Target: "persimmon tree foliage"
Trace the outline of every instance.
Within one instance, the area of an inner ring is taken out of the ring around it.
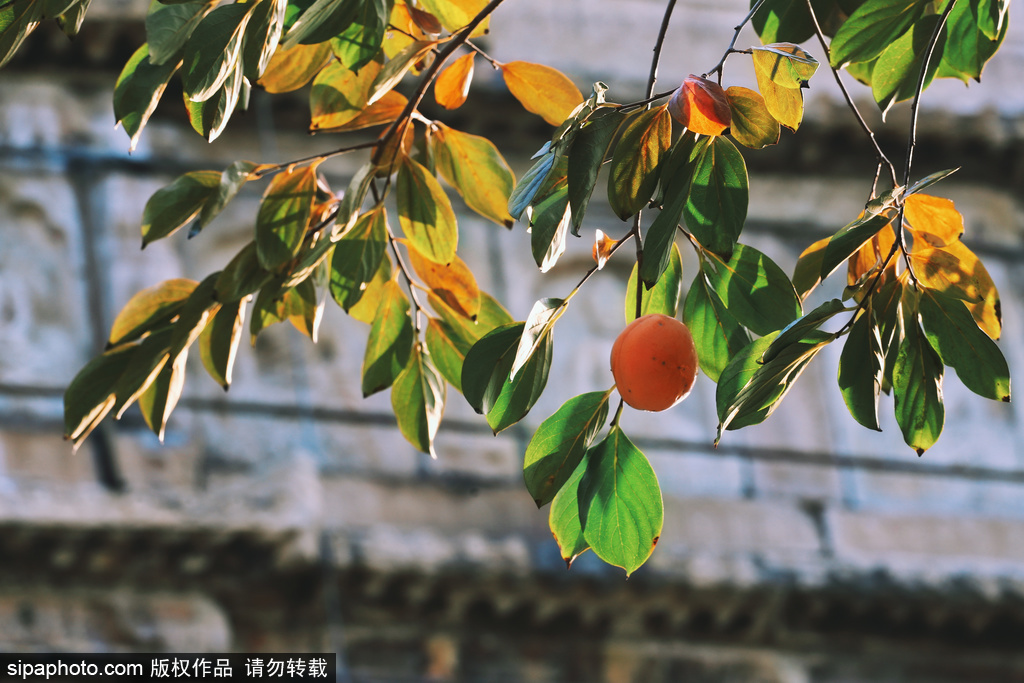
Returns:
[[[375,127],[379,134],[308,158],[270,164],[238,160],[226,169],[187,172],[149,198],[141,222],[143,246],[186,228],[195,237],[250,182],[264,186],[251,241],[221,270],[200,281],[173,279],[136,294],[116,317],[106,349],[79,372],[65,394],[66,435],[77,447],[109,413],[119,417],[136,402],[149,426],[160,436],[182,392],[189,351],[227,389],[240,340],[286,320],[315,341],[328,298],[368,327],[361,383],[365,396],[389,389],[399,429],[415,447],[430,454],[451,390],[462,394],[496,434],[525,418],[547,385],[558,320],[612,254],[629,244],[637,261],[627,284],[626,323],[648,312],[680,317],[692,333],[702,372],[717,384],[718,435],[768,419],[809,363],[829,344],[842,344],[837,383],[852,417],[877,431],[880,393],[890,394],[905,442],[920,454],[937,442],[943,425],[943,380],[948,366],[971,391],[991,400],[1009,401],[1009,369],[996,343],[1001,328],[998,292],[983,264],[961,240],[965,223],[951,201],[925,192],[956,169],[913,174],[917,112],[922,93],[934,78],[978,79],[1007,32],[1009,0],[755,0],[718,60],[672,66],[686,77],[678,88],[654,94],[655,74],[675,1],[669,0],[655,47],[647,98],[618,104],[601,82],[585,98],[570,80],[550,67],[525,61],[496,62],[475,44],[502,0],[165,0],[156,0],[146,20],[147,37],[115,83],[114,109],[134,148],[170,79],[181,78],[186,116],[197,133],[213,141],[256,87],[275,94],[308,87],[312,131],[343,133]],[[572,397],[538,427],[524,455],[525,485],[538,506],[550,505],[550,526],[568,564],[587,548],[630,573],[647,561],[663,529],[663,504],[656,473],[621,425],[622,400],[612,413],[613,386]],[[816,87],[839,87],[864,134],[864,152],[877,158],[877,172],[864,180],[865,210],[802,252],[792,276],[741,239],[748,206],[748,173],[737,143],[754,153],[799,128],[811,79]],[[610,209],[626,223],[619,235],[596,234],[595,264],[563,297],[542,299],[519,321],[479,286],[459,252],[459,229],[448,193],[457,192],[471,210],[529,240],[537,267],[547,272],[585,225],[587,209],[603,173]],[[480,61],[498,70],[513,97],[554,129],[518,182],[493,143],[420,113],[428,90],[445,110],[463,106]],[[0,8],[0,53],[4,62],[39,21],[54,17],[68,34],[76,33],[89,0],[11,0]],[[843,70],[866,86],[882,111],[908,100],[912,114],[903,169],[890,162],[838,75]],[[362,155],[363,162],[346,188],[331,188],[318,168],[340,154]],[[842,297],[804,311],[809,292],[832,275],[846,282]],[[752,60],[758,90],[728,84],[732,60]],[[679,244],[693,249],[699,265],[685,290]],[[736,49],[742,28],[751,22],[762,44]]]

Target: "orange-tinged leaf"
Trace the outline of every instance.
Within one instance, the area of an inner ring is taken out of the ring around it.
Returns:
[[[350,122],[362,113],[367,103],[370,89],[381,70],[380,62],[371,62],[357,72],[351,71],[338,61],[333,61],[317,74],[310,92],[311,130],[338,128]]]
[[[725,90],[732,113],[731,133],[736,141],[751,149],[759,149],[778,143],[780,136],[780,125],[768,110],[762,95],[748,88],[733,86]]]
[[[428,12],[438,19],[443,28],[453,33],[468,25],[484,7],[488,4],[488,0],[419,0],[419,4]],[[470,35],[470,38],[485,35],[489,30],[490,17],[486,17],[474,30]]]
[[[672,116],[689,130],[699,135],[718,136],[731,124],[731,110],[728,98],[722,87],[715,82],[690,74],[669,100],[668,109]]]
[[[299,89],[309,82],[324,66],[331,57],[331,48],[328,42],[312,45],[297,45],[289,50],[279,46],[270,61],[259,83],[266,91],[274,94],[288,92]]]
[[[146,333],[170,323],[171,319],[178,314],[185,301],[195,289],[198,283],[189,279],[172,279],[139,292],[130,299],[117,316],[111,328],[108,343],[109,347],[136,340]]]
[[[583,100],[583,96],[571,80],[559,71],[545,65],[522,61],[513,61],[500,66],[506,84],[513,96],[529,111],[539,115],[550,125],[560,125]]]
[[[389,29],[385,34],[383,45],[385,56],[391,59],[414,41],[422,41],[429,40],[429,36],[421,29],[413,18],[409,7],[404,2],[396,2],[393,6],[389,21]]]
[[[372,85],[366,104],[371,105],[378,101],[395,87],[409,70],[427,55],[436,45],[437,41],[414,41],[383,66]]]
[[[832,237],[825,237],[813,243],[802,252],[798,258],[794,271],[792,282],[797,293],[802,301],[821,281],[821,272],[824,253]]]
[[[904,206],[905,218],[914,237],[934,247],[943,247],[959,241],[964,231],[964,217],[956,210],[952,201],[948,199],[922,194],[913,194],[906,197]]]
[[[448,183],[458,191],[468,206],[479,214],[511,229],[514,221],[508,211],[509,197],[515,185],[515,178],[509,166],[494,144],[486,138],[458,131],[440,123],[435,123],[430,140],[431,149],[438,170]]]
[[[657,169],[662,158],[670,148],[672,121],[666,105],[646,111],[642,111],[627,122],[613,154],[608,181],[608,201],[613,210],[622,220],[626,220],[647,205],[654,191],[658,178]]]
[[[435,100],[443,107],[450,110],[458,108],[466,101],[474,71],[475,53],[470,53],[460,57],[441,72],[434,84]]]
[[[315,128],[311,132],[336,132],[357,130],[378,125],[389,124],[400,116],[408,102],[406,96],[394,91],[389,91],[381,99],[366,107],[354,118],[339,126],[328,128]]]
[[[883,229],[864,244],[860,248],[848,261],[847,285],[851,287],[855,286],[866,274],[874,272],[891,252],[895,238],[894,232],[890,229]],[[890,269],[895,267],[895,258],[889,263]],[[886,281],[885,277],[879,281],[879,286],[884,285]]]
[[[468,319],[475,319],[480,310],[480,291],[473,273],[461,258],[456,255],[450,263],[444,265],[436,263],[424,257],[410,244],[406,242],[413,269],[431,291],[458,313]]]
[[[458,230],[455,216],[448,198],[435,176],[423,166],[408,156],[402,156],[400,160],[396,185],[396,198],[400,224],[405,235],[413,246],[425,257],[439,264],[447,264],[455,258],[458,238]]]
[[[803,100],[802,89],[782,87],[760,72],[756,73],[759,90],[764,98],[766,107],[773,117],[781,124],[792,130],[796,130],[802,121],[803,111]]]
[[[618,241],[613,239],[607,235],[601,230],[597,229],[595,235],[595,243],[592,249],[592,256],[598,267],[598,269],[602,269],[607,261],[610,257],[614,248]]]
[[[956,242],[945,247],[934,247],[926,246],[914,249],[910,256],[916,278],[923,286],[942,291],[964,300],[979,326],[993,339],[998,339],[1001,333],[1001,304],[995,284],[987,270],[975,254],[961,242]]]

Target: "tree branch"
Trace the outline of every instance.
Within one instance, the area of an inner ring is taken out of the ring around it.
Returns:
[[[669,0],[665,10],[657,39],[653,50],[654,54],[652,62],[646,92],[646,98],[650,99],[653,94],[654,88],[657,78],[657,74],[664,42],[666,36],[669,23],[677,0]]]
[[[704,79],[708,77],[712,74],[717,73],[719,85],[721,85],[722,71],[725,63],[729,55],[736,53],[746,53],[749,51],[739,50],[735,50],[735,45],[740,33],[745,25],[749,22],[765,2],[765,0],[758,0],[750,10],[744,19],[738,25],[734,27],[734,35],[729,45],[718,64],[703,75]]]

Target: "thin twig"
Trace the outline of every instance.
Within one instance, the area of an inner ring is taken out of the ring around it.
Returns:
[[[911,175],[913,154],[916,144],[916,135],[919,107],[927,76],[928,68],[942,30],[957,0],[951,0],[945,9],[934,29],[924,56],[911,109],[911,119],[909,131],[903,183],[903,187],[909,187]],[[907,268],[911,278],[916,285],[917,281],[906,245],[904,231],[904,202],[900,200],[898,214],[896,220],[896,241],[903,253]]]
[[[728,47],[717,65],[703,75],[707,79],[711,74],[718,73],[718,78],[719,84],[721,84],[722,72],[725,63],[729,55],[736,53],[749,53],[749,51],[743,50],[735,50],[735,45],[740,33],[745,25],[749,22],[765,2],[765,0],[758,0],[750,10],[744,19],[738,25],[734,27],[734,35]]]
[[[321,160],[359,150],[376,147],[380,144],[378,139],[354,144],[334,150],[328,153],[317,154],[290,161],[272,165],[268,165],[263,167],[251,174],[253,178],[257,179],[269,174],[278,172],[291,166],[298,165],[318,160]]]
[[[489,55],[475,44],[471,41],[467,40],[465,43],[466,46],[478,54],[487,61],[488,61],[494,70],[500,70],[501,66],[500,62]]]
[[[895,167],[885,154],[878,142],[874,133],[861,114],[841,78],[837,69],[831,65],[831,53],[811,2],[811,0],[805,0],[816,34],[825,54],[825,59],[846,101],[849,108],[854,115],[861,128],[868,137],[875,150],[879,163],[884,163],[889,169],[892,182],[894,188],[899,185]]]
[[[657,39],[653,49],[654,55],[651,66],[646,93],[646,97],[650,98],[653,93],[655,83],[657,79],[657,74],[664,42],[672,14],[677,0],[669,0],[665,10]]]

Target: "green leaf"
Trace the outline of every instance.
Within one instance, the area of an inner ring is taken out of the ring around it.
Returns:
[[[641,296],[641,316],[653,313],[660,313],[674,318],[677,314],[682,292],[683,267],[678,246],[673,242],[669,251],[669,264],[655,286],[649,289],[644,286]],[[637,318],[636,311],[637,266],[635,265],[627,283],[627,290],[625,300],[625,318],[627,324]],[[646,250],[643,255],[648,256]]]
[[[315,166],[307,166],[295,169],[288,169],[276,175],[267,189],[262,199],[256,221],[256,243],[259,262],[267,270],[276,270],[290,261],[296,256],[303,241],[310,219],[317,183]]]
[[[166,424],[180,397],[183,389],[185,378],[185,365],[188,354],[183,352],[173,363],[166,364],[144,393],[138,399],[140,409],[147,424],[163,443]]]
[[[712,254],[712,259],[715,263],[717,272],[706,271],[716,292],[730,312],[745,326],[756,334],[763,335],[783,328],[802,314],[800,299],[786,274],[770,258],[748,245],[736,244],[730,260],[726,262]]]
[[[559,257],[564,253],[572,217],[567,188],[563,186],[554,193],[544,199],[533,208],[530,222],[531,230],[530,237],[533,256],[542,273],[549,271],[556,263]]]
[[[601,392],[591,392],[574,397],[565,403],[551,416],[543,421],[533,436],[527,448],[524,463],[524,477],[527,488],[539,508],[551,502],[573,474],[599,431],[604,425],[608,415],[608,403],[611,390]]]
[[[231,384],[233,367],[242,335],[247,299],[240,300],[222,305],[202,331],[198,340],[198,346],[202,362],[209,375],[226,390]]]
[[[367,106],[374,104],[395,87],[412,67],[424,58],[437,45],[436,41],[414,41],[384,65],[370,89]]]
[[[235,67],[230,73],[221,88],[217,90],[206,101],[193,101],[186,99],[186,106],[192,128],[209,142],[215,140],[224,130],[240,99],[243,88],[248,88],[247,82],[243,75],[240,62],[236,62]]]
[[[174,325],[169,350],[172,362],[196,340],[211,317],[221,305],[216,296],[216,286],[220,273],[219,271],[208,276],[196,286],[186,301]]]
[[[392,266],[389,258],[383,258],[376,274],[366,285],[362,295],[356,303],[346,312],[355,319],[365,323],[371,325],[376,317],[386,284],[392,277]]]
[[[37,0],[14,0],[0,5],[0,67],[5,65],[24,41],[27,36],[33,32],[43,17],[44,2]]]
[[[172,319],[179,315],[185,302],[196,288],[198,282],[188,279],[172,279],[139,292],[130,299],[117,316],[112,326],[107,346],[112,347],[136,340],[148,332],[153,332],[170,324]]]
[[[892,218],[884,213],[879,213],[874,215],[866,214],[845,226],[830,239],[822,255],[821,262],[820,277],[823,281],[841,264],[853,255],[869,240],[891,222]]]
[[[958,171],[961,167],[957,167],[933,173],[911,184],[904,194],[907,196],[918,193]]]
[[[423,352],[417,344],[414,348],[406,366],[395,379],[391,394],[392,407],[400,430],[404,437],[418,449],[436,459],[434,448],[434,440],[442,418],[446,394],[444,380],[433,365],[429,353]]]
[[[355,20],[339,35],[331,39],[331,44],[334,54],[347,69],[357,71],[374,59],[380,52],[394,0],[367,0],[360,6]]]
[[[920,455],[937,441],[942,431],[944,420],[944,409],[942,395],[943,364],[916,322],[906,326],[904,339],[900,345],[893,372],[893,392],[895,400],[895,414],[906,443]]]
[[[801,43],[814,36],[814,25],[804,0],[766,0],[752,18],[752,23],[758,35],[764,43],[786,42]],[[835,0],[812,0],[813,9],[827,35],[833,35],[828,30],[830,24],[827,20],[838,9]],[[758,0],[750,0],[751,9]]]
[[[193,171],[180,176],[171,183],[154,193],[147,202],[143,214],[141,231],[143,247],[156,240],[168,236],[193,220],[216,193],[220,180],[220,174],[214,171]]]
[[[779,42],[751,48],[755,70],[779,86],[789,88],[803,88],[818,67],[818,62],[808,53],[792,43],[784,42]]]
[[[515,179],[510,167],[492,142],[486,138],[462,132],[448,127],[441,123],[435,123],[430,137],[431,147],[438,170],[448,183],[456,189],[469,207],[481,215],[510,229],[514,222],[507,209],[510,195],[515,185]]]
[[[282,44],[285,49],[290,49],[300,44],[310,45],[327,41],[344,31],[357,17],[360,4],[360,0],[318,0],[308,7],[290,27]]]
[[[567,309],[568,301],[557,298],[545,298],[535,303],[526,321],[510,372],[510,378],[514,380],[519,372],[551,335],[554,325]]]
[[[465,354],[472,343],[463,344],[457,333],[443,320],[430,317],[425,334],[425,340],[428,351],[436,367],[440,373],[455,389],[461,393],[461,377]]]
[[[64,412],[64,438],[72,441],[75,450],[110,411],[115,403],[114,387],[136,349],[135,345],[124,345],[107,351],[88,362],[78,373],[68,386],[63,396]]]
[[[695,160],[688,198],[683,213],[687,226],[702,246],[728,260],[741,232],[746,218],[748,201],[748,180],[746,167],[742,156],[734,145],[726,138],[717,137],[700,151]]]
[[[779,142],[781,131],[779,123],[770,113],[762,95],[750,89],[733,85],[725,90],[732,114],[730,129],[733,138],[742,145],[752,149],[761,149]]]
[[[973,0],[968,4],[976,18],[979,30],[990,40],[995,41],[1003,29],[1009,7],[1009,0]]]
[[[572,224],[572,233],[578,237],[580,228],[601,168],[604,163],[615,134],[626,115],[616,108],[603,107],[598,109],[587,119],[573,139],[568,155],[568,190],[573,219]]]
[[[767,363],[776,358],[782,350],[789,346],[807,338],[811,333],[837,314],[847,310],[840,299],[832,299],[821,304],[811,311],[791,323],[781,330],[780,333],[766,350],[761,359],[761,363]]]
[[[189,239],[195,236],[215,218],[237,194],[245,183],[254,178],[253,172],[259,167],[252,162],[241,160],[234,162],[219,175],[219,183],[214,194],[203,206],[197,222],[189,232]]]
[[[239,252],[224,269],[219,276],[215,286],[217,299],[224,303],[238,300],[257,291],[272,279],[272,275],[260,266],[257,256],[257,250],[255,242],[251,242],[244,247]]]
[[[370,62],[357,71],[350,70],[338,61],[332,61],[314,77],[309,99],[311,115],[311,131],[326,130],[346,125],[358,117],[366,108],[370,90],[380,71],[380,63],[375,61]]]
[[[366,397],[389,387],[409,361],[413,346],[414,336],[409,299],[397,283],[392,280],[385,285],[382,298],[368,338],[362,369],[362,393]]]
[[[695,143],[693,134],[686,134],[679,139],[662,165],[659,184],[660,200],[663,206],[648,230],[643,242],[643,256],[640,263],[640,276],[647,287],[654,287],[669,266],[672,249],[685,206],[688,200],[690,182],[695,160],[702,152],[711,139]]]
[[[578,494],[581,525],[586,542],[603,561],[625,569],[627,576],[643,565],[650,556],[661,535],[664,519],[663,499],[657,477],[646,458],[616,424],[604,440],[588,452],[585,472],[579,486]]]
[[[612,157],[608,187],[608,200],[613,210],[622,220],[626,220],[646,206],[652,196],[658,180],[657,170],[663,156],[671,146],[672,119],[665,105],[640,113],[626,123]]]
[[[863,62],[872,60],[878,56],[916,21],[920,18],[927,4],[926,0],[867,0],[845,21],[836,34],[830,46],[831,65],[838,68],[852,62]]]
[[[481,292],[479,310],[475,319],[468,319],[431,291],[428,295],[428,300],[431,306],[448,326],[454,335],[452,339],[464,355],[472,345],[490,331],[500,326],[513,322],[511,315],[490,295],[485,292]]]
[[[683,312],[683,321],[690,330],[694,340],[701,370],[713,381],[718,382],[723,371],[730,361],[751,342],[749,335],[732,314],[710,284],[703,268],[701,268],[687,294]]]
[[[113,105],[116,122],[122,125],[130,138],[129,151],[134,151],[142,131],[158,103],[171,77],[178,67],[178,63],[172,62],[157,66],[150,63],[147,45],[143,44],[132,56],[126,64],[116,82],[113,100]]]
[[[986,64],[1000,47],[1007,33],[1008,21],[1003,21],[997,37],[993,40],[979,24],[978,11],[978,3],[961,1],[952,10],[947,20],[947,41],[937,73],[938,77],[955,77],[966,83],[973,79],[980,81],[983,70]]]
[[[185,43],[182,68],[182,80],[184,91],[188,99],[194,102],[206,101],[216,94],[236,69],[246,25],[251,15],[252,4],[235,3],[218,7],[203,18]]]
[[[878,422],[878,400],[884,376],[884,361],[882,342],[879,328],[871,312],[863,312],[856,320],[851,328],[840,357],[838,372],[838,381],[844,401],[850,413],[860,425],[876,431],[881,431]]]
[[[535,199],[544,197],[544,192],[550,188],[548,181],[550,175],[560,157],[551,151],[540,154],[540,158],[519,180],[509,197],[508,209],[511,216],[517,220],[521,220],[526,209],[533,204]]]
[[[56,18],[57,24],[68,38],[74,39],[78,35],[85,16],[91,4],[91,0],[80,0],[71,5],[70,9]]]
[[[485,414],[489,425],[496,434],[522,419],[534,405],[545,387],[550,367],[552,350],[551,336],[546,334],[538,348],[513,380],[509,380],[510,371],[525,327],[525,323],[510,323],[496,328],[480,339],[468,352],[463,366],[462,381],[463,392],[472,407],[479,413]]]
[[[580,522],[580,507],[578,497],[579,484],[586,469],[586,457],[584,457],[554,497],[549,514],[549,526],[568,568],[577,557],[590,548],[585,540]]]
[[[262,76],[278,46],[284,27],[287,0],[257,0],[252,11],[251,17],[245,29],[245,36],[240,58],[242,59],[244,77],[254,81]]]
[[[120,419],[126,410],[146,391],[168,362],[169,358],[168,350],[173,331],[168,327],[144,338],[137,344],[129,362],[115,384],[113,389],[116,399],[113,410],[116,419]]]
[[[963,300],[937,290],[923,288],[920,304],[920,313],[925,332],[928,340],[945,365],[952,367],[966,387],[980,396],[994,400],[1010,402],[1010,376],[1006,361],[996,343],[979,328]]]
[[[768,112],[782,125],[794,131],[798,129],[802,121],[804,108],[802,90],[798,88],[786,88],[775,83],[759,70],[755,75],[760,93],[763,98]]]
[[[361,216],[352,229],[343,235],[336,245],[332,257],[329,289],[333,299],[347,312],[362,297],[366,284],[372,280],[384,258],[388,243],[386,210],[381,206]]]
[[[446,264],[452,261],[456,253],[458,238],[456,219],[449,200],[435,177],[424,166],[403,154],[399,164],[396,191],[399,220],[405,236],[422,255],[435,263]]]
[[[451,33],[455,33],[470,23],[475,17],[487,5],[487,0],[421,0],[420,5],[437,19],[445,29]],[[489,16],[470,34],[470,38],[483,36],[488,32]]]
[[[810,292],[821,282],[822,263],[830,238],[823,238],[814,242],[801,253],[794,268],[792,282],[801,300],[805,299]]]
[[[926,55],[939,19],[939,15],[928,15],[915,22],[911,28],[885,48],[879,57],[872,71],[872,94],[883,114],[895,103],[914,97]],[[934,48],[933,56],[929,61],[924,87],[929,85],[937,72],[947,36],[947,26],[943,25]]]
[[[187,40],[201,20],[213,9],[213,4],[206,2],[189,2],[178,4],[165,4],[153,1],[146,19],[146,36],[149,52],[149,60],[152,65],[159,66],[169,61],[180,62],[182,50]]]

